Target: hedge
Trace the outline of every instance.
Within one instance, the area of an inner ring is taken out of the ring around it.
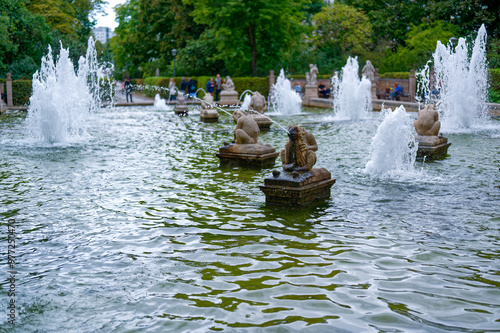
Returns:
[[[489,75],[489,82],[490,86],[489,89],[489,101],[493,103],[500,103],[500,68],[496,68],[498,69],[489,69],[488,73]]]
[[[399,79],[409,79],[410,73],[411,72],[387,72],[379,75],[380,78]]]
[[[32,80],[13,80],[12,83],[12,93],[13,105],[17,106],[28,105],[29,103],[29,99],[32,93]]]
[[[231,78],[235,86],[235,90],[242,94],[244,90],[259,91],[262,95],[267,96],[269,93],[269,84],[268,86],[269,79],[266,77],[235,77]],[[144,83],[142,86],[137,83],[137,89],[143,91],[149,97],[154,97],[158,92],[162,98],[168,98],[168,89],[170,78],[168,77],[148,77],[144,79]],[[206,91],[206,84],[211,77],[215,79],[215,76],[192,76],[191,78],[195,82],[197,89],[202,88]],[[175,78],[176,87],[180,89],[180,84],[182,79],[180,76]],[[185,77],[186,81],[189,77]],[[199,97],[203,96],[201,93]],[[134,84],[133,80],[130,81]]]

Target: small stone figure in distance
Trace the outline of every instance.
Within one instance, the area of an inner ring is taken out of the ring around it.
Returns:
[[[259,127],[253,118],[247,115],[244,111],[240,110],[236,110],[233,114],[233,118],[237,125],[234,131],[234,136],[235,144],[256,144],[258,141],[258,137],[260,133]]]
[[[211,94],[207,93],[203,98],[202,102],[201,103],[203,109],[209,109],[213,108],[214,101],[214,97]]]
[[[311,170],[316,162],[316,156],[315,152],[318,148],[316,141],[313,135],[300,126],[292,126],[288,128],[289,134],[289,140],[281,152],[281,158],[283,165],[283,171],[291,171],[306,172]]]
[[[414,120],[414,126],[416,131],[418,135],[425,136],[438,136],[441,124],[439,120],[439,115],[435,108],[434,104],[427,104],[423,109],[418,112],[418,120]]]
[[[266,100],[264,96],[257,91],[252,94],[250,105],[249,104],[250,109],[254,110],[262,114],[263,114],[266,108]]]
[[[233,91],[235,90],[235,86],[230,76],[226,76],[226,81],[223,85],[222,83],[223,88],[227,91]]]

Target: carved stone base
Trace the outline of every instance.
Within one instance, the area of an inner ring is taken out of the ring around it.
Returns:
[[[188,106],[186,105],[178,105],[176,104],[174,108],[174,110],[175,114],[182,115],[187,115],[188,111]]]
[[[448,147],[452,144],[447,142],[447,138],[443,137],[433,136],[423,136],[417,135],[415,138],[418,143],[417,159],[422,159],[425,157],[426,160],[430,160],[441,159],[447,156]]]
[[[308,106],[310,103],[310,99],[314,98],[318,98],[318,85],[313,85],[307,84],[305,87],[305,92],[303,98],[303,103],[301,104]]]
[[[260,130],[269,130],[269,129],[273,122],[268,118],[262,115],[263,114],[250,113],[250,114],[255,121],[259,127]]]
[[[204,122],[209,123],[213,122],[217,122],[220,115],[219,114],[215,109],[202,109],[200,112],[200,119]]]
[[[336,179],[331,178],[331,173],[324,168],[314,168],[310,171],[305,173],[281,171],[273,170],[273,175],[265,179],[265,185],[260,187],[266,196],[266,204],[286,205],[287,206],[306,205],[318,199],[327,198],[331,196],[331,188],[336,181]]]
[[[217,103],[220,105],[236,105],[239,103],[238,96],[238,92],[233,90],[234,91],[230,91],[222,90],[220,94],[220,99]]]
[[[259,143],[255,144],[232,144],[221,147],[216,155],[220,160],[222,164],[228,164],[248,165],[261,166],[274,165],[276,159],[279,154],[271,145]]]

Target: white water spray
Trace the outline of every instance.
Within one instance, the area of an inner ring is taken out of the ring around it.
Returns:
[[[170,110],[171,108],[166,104],[166,100],[161,98],[160,95],[161,94],[156,94],[155,97],[154,102],[154,106],[156,109],[163,110]]]
[[[279,77],[277,78],[277,82],[273,85],[270,104],[272,109],[277,113],[284,115],[298,114],[302,112],[301,111],[302,99],[292,88],[290,80],[286,79],[283,68],[281,69]]]
[[[389,109],[382,110],[384,118],[382,122],[379,126],[371,144],[371,149],[370,160],[366,165],[364,171],[373,177],[383,178],[410,174],[414,172],[414,166],[418,145],[415,139],[413,122],[406,112],[404,107],[400,106],[393,112]]]
[[[30,98],[30,105],[28,109],[27,126],[31,138],[40,143],[70,143],[84,140],[88,137],[87,128],[88,119],[91,113],[99,107],[106,94],[111,97],[114,87],[111,81],[106,84],[104,79],[107,68],[98,64],[94,39],[89,38],[86,57],[80,57],[76,74],[72,61],[69,57],[69,50],[62,47],[57,61],[54,60],[50,46],[47,55],[42,58],[41,69],[33,75],[33,92]]]
[[[451,43],[446,46],[439,41],[433,56],[437,86],[440,90],[440,99],[437,105],[443,131],[448,132],[472,127],[484,123],[486,119],[487,111],[486,101],[488,84],[487,80],[486,51],[486,30],[483,24],[479,30],[473,46],[472,54],[469,59],[469,48],[464,38],[460,38],[455,49]]]
[[[349,57],[346,64],[342,69],[339,78],[338,74],[332,78],[332,86],[334,97],[334,104],[335,120],[356,120],[365,118],[368,116],[368,112],[372,110],[371,87],[371,83],[369,79],[365,77],[359,78],[359,65],[356,56],[355,58]]]

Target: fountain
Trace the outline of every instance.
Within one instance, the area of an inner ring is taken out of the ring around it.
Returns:
[[[357,120],[365,118],[372,109],[372,104],[371,90],[372,85],[369,79],[365,77],[359,78],[359,67],[357,57],[353,58],[349,57],[346,64],[341,70],[340,77],[336,74],[332,79],[332,86],[334,98],[334,111],[336,120]]]
[[[154,106],[156,109],[163,110],[168,110],[171,109],[167,106],[166,101],[166,100],[161,98],[160,95],[161,94],[156,94],[154,100]]]
[[[188,107],[185,95],[181,92],[179,92],[177,96],[175,105],[174,110],[175,114],[180,115],[187,115],[188,113]]]
[[[313,168],[316,162],[316,156],[315,152],[318,148],[316,141],[313,135],[300,126],[291,126],[288,130],[289,141],[281,152],[281,159],[283,167],[283,171],[274,170],[271,177],[265,178],[265,185],[260,187],[266,196],[266,204],[274,204],[292,206],[309,204],[316,200],[330,197],[330,189],[337,179],[331,179],[331,173],[324,168]]]
[[[414,163],[416,159],[417,145],[413,131],[413,125],[410,118],[407,114],[404,106],[400,106],[393,112],[389,109],[382,109],[383,120],[379,126],[371,144],[371,151],[370,158],[365,167],[364,171],[374,177],[382,178],[414,172]]]
[[[218,103],[220,105],[228,106],[233,105],[238,105],[239,102],[238,97],[238,93],[235,89],[235,86],[232,80],[229,76],[226,76],[226,79],[224,84],[222,84],[223,88],[225,88],[221,91],[220,95],[220,99]]]
[[[277,82],[273,86],[271,92],[271,96],[270,101],[271,105],[271,109],[275,112],[282,115],[288,115],[297,114],[301,113],[301,109],[302,101],[301,97],[292,89],[290,80],[286,79],[283,68],[282,68],[278,77]]]
[[[273,121],[263,114],[267,109],[267,105],[265,97],[257,91],[253,93],[250,99],[249,110],[254,112],[250,114],[258,125],[260,130],[263,131],[269,130],[270,126],[272,125]]]
[[[273,165],[279,153],[270,145],[258,142],[258,137],[260,133],[259,127],[253,118],[240,109],[233,112],[233,118],[237,125],[234,131],[234,144],[224,143],[224,146],[219,149],[219,153],[215,155],[220,159],[222,164],[233,163],[233,164],[263,166]]]
[[[464,38],[459,38],[458,43],[455,48],[450,42],[446,47],[438,40],[436,50],[433,56],[435,72],[435,78],[440,97],[437,107],[444,128],[447,132],[470,128],[479,125],[485,121],[487,113],[486,99],[487,97],[488,77],[485,52],[486,46],[486,28],[482,25],[474,42],[471,56],[469,57],[469,46]]]
[[[446,138],[442,136],[439,132],[441,125],[439,120],[439,115],[433,104],[428,104],[423,109],[418,112],[418,120],[415,120],[414,125],[416,131],[418,135],[415,138],[418,144],[417,158],[436,159],[442,158],[446,156],[448,148],[451,145]]]
[[[204,122],[210,123],[215,122],[217,122],[220,115],[214,107],[214,99],[212,95],[208,93],[206,93],[201,103],[200,119]]]
[[[89,38],[86,56],[79,59],[77,73],[69,56],[69,50],[62,47],[58,58],[54,60],[51,47],[49,46],[47,55],[42,58],[41,69],[33,75],[33,92],[30,98],[30,105],[28,109],[27,126],[31,138],[40,143],[61,144],[77,142],[88,138],[87,125],[91,113],[100,107],[102,100],[111,98],[114,87],[111,80],[108,85],[104,75],[107,71],[106,67],[98,64],[97,59],[94,40]]]

